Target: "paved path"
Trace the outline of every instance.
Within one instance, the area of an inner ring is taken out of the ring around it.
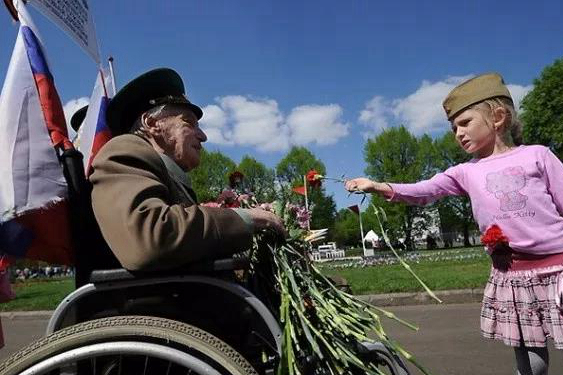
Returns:
[[[2,316],[2,327],[4,334],[5,347],[0,350],[0,360],[2,360],[10,354],[25,346],[31,342],[42,337],[44,334],[48,321],[48,319],[44,317],[31,317],[10,319]]]
[[[402,318],[418,325],[420,329],[417,333],[395,323],[383,320],[389,334],[417,356],[420,361],[436,375],[514,375],[513,350],[505,346],[501,343],[481,338],[479,332],[479,314],[480,304],[476,303],[463,304],[408,306],[387,308]],[[2,319],[7,346],[0,351],[0,359],[4,358],[10,353],[42,335],[48,320],[27,317],[26,319]],[[563,353],[552,348],[550,374],[555,375],[563,373]]]

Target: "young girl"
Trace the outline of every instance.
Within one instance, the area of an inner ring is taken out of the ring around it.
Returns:
[[[547,147],[536,145],[520,145],[521,126],[518,121],[511,97],[499,74],[485,74],[464,82],[452,90],[442,103],[459,146],[475,157],[471,161],[454,166],[428,180],[410,184],[382,183],[359,177],[345,182],[347,191],[360,191],[380,194],[390,200],[422,205],[448,195],[469,195],[474,216],[482,233],[496,224],[508,240],[508,246],[488,249],[494,262],[485,290],[481,313],[481,331],[484,337],[501,340],[515,349],[518,374],[547,374],[548,362],[546,338],[552,338],[557,349],[563,349],[563,315],[558,305],[562,282],[558,289],[558,279],[563,277],[563,174],[563,164]]]

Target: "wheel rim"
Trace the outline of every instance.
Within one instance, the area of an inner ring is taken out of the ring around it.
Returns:
[[[130,356],[145,356],[147,362],[150,357],[167,361],[171,364],[181,366],[195,374],[216,375],[222,374],[208,364],[190,354],[166,346],[150,343],[146,343],[123,341],[90,345],[70,350],[44,360],[23,371],[20,375],[37,375],[44,374],[59,368],[71,365],[81,360],[90,359],[94,359],[94,369],[95,367],[95,358],[106,356]],[[127,375],[127,369],[122,372]]]

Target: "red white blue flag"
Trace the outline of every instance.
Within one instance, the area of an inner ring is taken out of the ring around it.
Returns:
[[[67,186],[56,150],[65,150],[73,147],[69,140],[62,106],[38,36],[23,4],[17,3],[21,24],[0,97],[0,253],[61,264],[69,264],[73,262],[67,207]]]
[[[82,152],[86,175],[89,175],[90,166],[94,157],[102,146],[111,139],[112,134],[106,122],[106,112],[110,99],[114,96],[115,92],[109,73],[105,69],[100,69],[96,81],[90,100],[86,116],[80,130],[80,139],[78,149]]]

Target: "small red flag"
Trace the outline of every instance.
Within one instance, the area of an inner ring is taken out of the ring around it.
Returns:
[[[350,210],[358,215],[359,215],[359,207],[358,205],[354,205],[352,206],[346,207]]]
[[[303,195],[305,196],[306,194],[305,190],[305,186],[300,186],[292,188],[292,191],[298,194]]]

